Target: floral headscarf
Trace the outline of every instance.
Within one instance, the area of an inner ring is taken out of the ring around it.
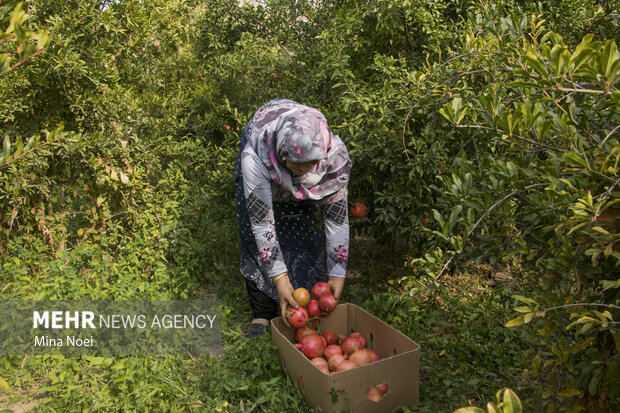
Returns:
[[[273,182],[286,189],[298,200],[320,200],[337,192],[347,185],[352,164],[344,144],[338,136],[332,133],[323,114],[316,109],[291,101],[282,102],[255,113],[253,125],[249,139],[250,144],[267,169]],[[319,161],[303,177],[295,177],[285,166],[285,161],[296,162]]]

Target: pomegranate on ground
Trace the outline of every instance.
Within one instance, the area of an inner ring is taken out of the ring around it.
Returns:
[[[382,382],[384,383],[379,384],[376,386],[382,394],[383,394],[387,393],[389,389],[389,384],[386,382]]]
[[[367,394],[367,398],[372,401],[377,402],[379,402],[383,396],[381,392],[377,387],[373,386],[368,389]]]

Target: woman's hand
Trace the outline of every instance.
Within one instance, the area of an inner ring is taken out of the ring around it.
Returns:
[[[288,275],[285,275],[276,280],[275,285],[276,289],[277,289],[282,318],[286,325],[290,327],[286,315],[286,310],[289,305],[294,308],[298,308],[299,306],[294,299],[292,295],[294,289],[290,282]]]
[[[330,276],[328,282],[327,282],[333,292],[334,297],[338,300],[339,300],[341,294],[344,286],[345,281],[345,277],[334,277]]]

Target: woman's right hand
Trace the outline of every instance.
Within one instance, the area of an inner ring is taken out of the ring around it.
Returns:
[[[292,295],[294,289],[290,282],[288,275],[284,275],[286,276],[281,277],[275,282],[275,286],[277,290],[281,312],[282,317],[286,325],[290,327],[286,315],[286,310],[289,305],[294,308],[298,308],[299,306],[294,299]]]

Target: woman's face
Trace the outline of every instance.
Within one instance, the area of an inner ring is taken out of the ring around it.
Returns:
[[[312,167],[318,163],[318,161],[302,162],[302,163],[286,161],[285,163],[287,168],[296,176],[301,176],[306,174]]]

